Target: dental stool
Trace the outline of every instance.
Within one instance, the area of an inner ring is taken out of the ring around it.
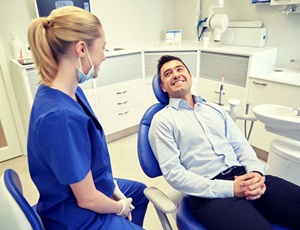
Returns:
[[[155,187],[147,187],[144,191],[145,195],[154,206],[155,208],[164,230],[173,230],[168,219],[167,214],[176,214],[176,224],[179,230],[207,230],[204,226],[196,220],[191,211],[190,202],[190,198],[181,193],[176,198],[175,205],[170,196],[169,197],[159,189]],[[163,175],[162,174],[159,165],[152,151],[148,138],[149,130],[153,116],[162,109],[169,103],[169,98],[168,94],[162,91],[160,87],[160,83],[158,75],[156,73],[152,81],[153,90],[156,97],[159,102],[149,107],[144,114],[139,124],[137,144],[138,156],[141,167],[146,175],[151,178],[155,178]],[[273,225],[275,230],[288,230],[286,228],[275,225]]]

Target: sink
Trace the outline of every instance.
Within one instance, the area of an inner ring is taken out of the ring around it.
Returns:
[[[270,132],[296,140],[300,140],[300,116],[297,115],[298,112],[293,108],[272,104],[262,104],[254,107],[253,110],[254,114],[258,120],[265,124],[265,129]]]

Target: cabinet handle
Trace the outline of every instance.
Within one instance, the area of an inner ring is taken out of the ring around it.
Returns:
[[[253,81],[253,84],[261,86],[267,86],[267,83],[261,83]]]
[[[128,100],[123,102],[118,102],[117,105],[121,105],[129,103],[128,102]]]
[[[217,94],[220,94],[220,92],[215,90],[213,91]],[[225,92],[223,92],[223,95],[225,95]]]
[[[115,93],[118,94],[118,95],[127,93],[127,90],[123,91],[119,91]]]
[[[129,111],[125,111],[127,112],[119,113],[117,114],[120,116],[125,115],[129,113]]]

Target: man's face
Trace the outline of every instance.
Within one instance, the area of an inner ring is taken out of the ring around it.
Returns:
[[[185,98],[191,95],[192,80],[192,76],[182,62],[181,62],[177,60],[171,60],[173,61],[166,62],[162,67],[160,71],[162,84],[160,85],[163,91],[168,93],[170,98]]]

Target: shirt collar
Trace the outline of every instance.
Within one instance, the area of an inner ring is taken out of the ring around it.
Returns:
[[[185,99],[177,98],[170,98],[169,102],[169,106],[173,107],[173,108],[178,110],[181,106],[183,108],[188,108],[192,109],[190,105],[189,105]],[[198,103],[203,103],[202,97],[200,96],[191,95],[193,96],[193,99],[196,105]]]

